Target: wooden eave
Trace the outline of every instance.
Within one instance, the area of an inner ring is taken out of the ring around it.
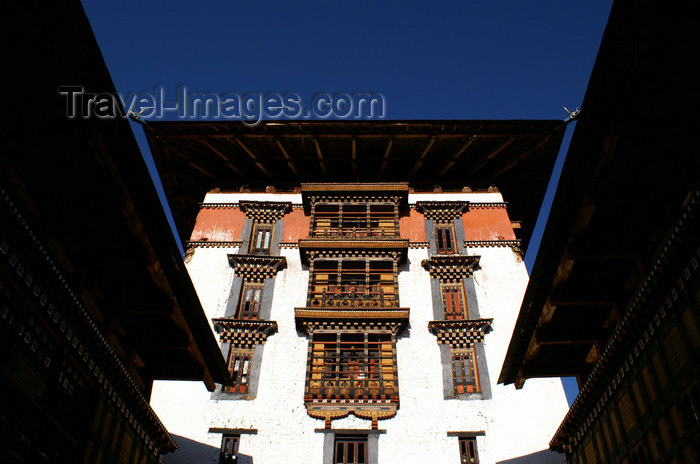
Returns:
[[[213,188],[235,192],[244,186],[254,191],[264,191],[267,186],[274,185],[278,192],[293,191],[302,184],[311,183],[331,189],[333,183],[355,183],[358,187],[375,182],[388,184],[387,189],[406,193],[405,182],[419,191],[432,191],[437,184],[445,191],[460,191],[466,186],[476,189],[485,189],[496,184],[509,202],[509,213],[513,219],[523,221],[522,238],[527,245],[565,129],[565,124],[558,120],[537,121],[525,120],[438,121],[286,121],[262,122],[254,128],[238,122],[150,122],[144,129],[183,243],[189,238],[198,210],[198,202]]]
[[[316,182],[312,183],[301,183],[302,202],[308,212],[310,205],[310,198],[316,196],[327,196],[331,197],[352,196],[395,196],[399,198],[400,202],[399,207],[407,207],[409,188],[408,182],[379,182],[367,183],[357,182],[343,183],[331,182],[321,183]]]
[[[214,389],[216,382],[224,382],[230,377],[226,365],[185,267],[156,190],[128,122],[123,119],[66,119],[65,105],[56,103],[46,107],[42,119],[27,114],[26,119],[36,119],[31,126],[19,125],[8,142],[7,156],[0,157],[0,181],[40,240],[57,260],[59,268],[89,309],[97,327],[103,333],[114,332],[124,350],[144,361],[139,373],[149,388],[152,379],[169,378],[203,380],[208,388]],[[73,49],[78,44],[87,50],[82,54],[64,54],[63,79],[79,82],[87,89],[114,94],[115,88],[87,25],[84,31],[87,42],[75,42],[77,35],[65,37],[64,49]],[[31,72],[35,88],[56,88],[66,82],[55,82],[52,77],[38,70]],[[154,349],[154,340],[162,336],[178,342],[181,349],[167,351]]]
[[[409,317],[409,308],[399,308],[371,310],[353,309],[339,309],[336,307],[315,307],[311,308],[307,307],[299,307],[295,309],[295,317],[297,321],[306,320],[324,320],[328,319],[333,320],[396,320],[407,322]]]
[[[604,348],[620,325],[630,301],[653,265],[653,259],[669,229],[673,227],[700,172],[700,158],[687,155],[696,144],[695,136],[700,130],[692,108],[668,102],[686,101],[689,95],[699,95],[695,79],[677,66],[698,54],[697,40],[682,41],[666,24],[687,24],[683,11],[664,9],[657,18],[650,10],[637,8],[630,2],[617,1],[613,7],[558,185],[554,201],[498,382],[521,386],[528,377],[574,375],[584,384]]]
[[[399,256],[399,262],[404,262],[406,258],[409,245],[409,239],[394,239],[390,238],[384,239],[379,238],[365,239],[345,239],[341,238],[337,239],[327,238],[310,238],[306,239],[299,239],[298,244],[301,256],[302,262],[308,263],[308,252],[317,250],[320,251],[339,250],[343,251],[366,250],[386,251],[388,253],[396,252]]]

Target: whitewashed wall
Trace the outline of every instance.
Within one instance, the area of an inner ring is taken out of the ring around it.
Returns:
[[[548,452],[528,457],[548,448],[549,441],[568,409],[563,389],[558,379],[530,379],[522,390],[495,384],[499,374],[528,279],[525,266],[508,248],[470,248],[468,253],[481,256],[481,269],[474,274],[480,316],[493,319],[493,331],[486,336],[484,343],[492,396],[489,400],[443,400],[442,373],[438,343],[427,327],[433,316],[429,274],[419,264],[429,256],[427,249],[408,249],[409,271],[399,273],[400,306],[411,308],[410,327],[398,338],[397,351],[401,405],[395,418],[379,422],[379,428],[387,431],[379,437],[379,460],[380,464],[429,462],[434,463],[460,463],[457,437],[447,437],[447,431],[485,431],[485,436],[477,438],[480,463],[563,463],[563,455]],[[279,272],[275,281],[271,318],[278,323],[279,331],[268,339],[264,349],[256,400],[213,400],[201,382],[157,381],[153,387],[152,406],[180,446],[179,451],[164,458],[164,463],[217,463],[221,435],[208,433],[209,427],[258,429],[257,435],[241,435],[239,463],[322,463],[323,435],[313,431],[324,426],[323,421],[310,418],[306,413],[303,401],[308,339],[297,333],[293,308],[305,305],[308,274],[301,266],[298,249],[281,249],[281,255],[287,258],[287,269]],[[239,251],[234,248],[197,248],[187,266],[208,318],[223,317],[234,272],[228,265],[227,255]],[[251,200],[301,202],[301,195],[249,194],[209,194],[205,201],[221,203]],[[462,200],[476,202],[501,202],[500,193],[422,194],[408,196],[411,203],[420,200]],[[350,417],[333,422],[333,428],[370,428],[370,421]]]

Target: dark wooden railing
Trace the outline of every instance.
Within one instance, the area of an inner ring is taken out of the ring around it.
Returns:
[[[322,292],[310,292],[309,301],[309,307],[334,307],[351,309],[360,308],[375,308],[398,307],[398,298],[392,294],[385,294],[383,290],[378,286],[359,286],[342,285],[340,286],[334,286]]]

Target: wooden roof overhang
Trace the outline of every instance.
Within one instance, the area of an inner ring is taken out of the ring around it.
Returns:
[[[22,64],[16,83],[40,90],[11,105],[19,109],[0,158],[0,184],[44,247],[56,262],[56,266],[90,314],[95,329],[109,338],[115,363],[129,366],[143,381],[147,397],[154,379],[203,380],[209,390],[230,378],[222,355],[187,272],[146,165],[127,120],[120,118],[67,118],[65,101],[56,92],[60,85],[79,83],[88,91],[116,95],[116,91],[79,2],[75,2],[67,11],[61,29],[36,27],[36,47],[17,51],[17,62]],[[31,108],[43,108],[40,118]],[[81,53],[68,52],[80,48]]]
[[[525,243],[529,240],[565,129],[565,124],[558,120],[438,120],[432,121],[287,121],[262,122],[254,127],[238,122],[149,122],[144,129],[183,243],[189,238],[198,210],[198,204],[207,192],[215,188],[225,191],[238,191],[242,186],[261,191],[273,184],[278,191],[291,190],[303,183],[373,182],[390,183],[409,183],[414,189],[432,191],[437,184],[445,191],[460,191],[465,186],[475,189],[485,189],[495,184],[509,201],[509,212],[513,219],[524,222],[520,232]]]
[[[617,326],[602,348],[598,359],[580,388],[580,392],[549,444],[552,449],[569,451],[580,442],[599,414],[604,414],[606,403],[616,396],[616,390],[621,387],[628,372],[634,372],[636,364],[645,359],[642,353],[652,344],[651,339],[664,331],[664,319],[672,313],[679,314],[694,294],[693,288],[697,289],[700,276],[700,180],[693,188],[683,205],[682,211],[669,229],[653,260],[651,268],[630,299]]]
[[[391,330],[398,334],[408,325],[410,312],[409,308],[360,309],[356,308],[348,309],[342,309],[335,307],[296,307],[295,312],[295,319],[298,327],[310,333],[316,330],[328,330],[332,331],[343,330],[369,332],[374,330],[381,331]]]
[[[350,258],[354,256],[358,256],[363,258],[373,256],[386,255],[387,257],[396,256],[398,264],[405,262],[409,245],[409,239],[387,238],[352,239],[336,238],[309,238],[307,239],[299,239],[298,244],[302,261],[305,265],[309,263],[309,253],[320,252],[327,256],[332,254],[339,257],[346,256]],[[370,252],[377,252],[373,254]]]
[[[303,206],[307,212],[310,211],[310,204],[312,199],[321,197],[328,199],[346,197],[392,197],[398,199],[400,207],[406,207],[408,200],[409,186],[407,182],[389,182],[367,183],[354,182],[352,183],[334,183],[301,183],[301,189]]]
[[[689,155],[697,144],[696,135],[700,130],[694,108],[682,103],[692,96],[698,97],[698,88],[694,78],[680,65],[698,53],[697,41],[683,39],[689,32],[672,24],[686,24],[682,10],[661,9],[658,18],[650,10],[636,7],[630,2],[616,2],[609,20],[559,182],[555,198],[498,382],[521,387],[528,377],[576,376],[583,384],[624,316],[625,309],[653,266],[653,259],[682,210],[700,171],[700,157]]]

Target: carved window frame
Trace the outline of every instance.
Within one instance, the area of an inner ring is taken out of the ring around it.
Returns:
[[[262,254],[269,255],[271,252],[271,248],[273,240],[275,228],[275,224],[271,222],[262,222],[254,221],[251,236],[249,251],[252,254]]]
[[[245,320],[258,320],[260,316],[260,312],[262,305],[262,300],[264,287],[263,283],[244,282],[241,291],[239,303],[236,312],[236,319]]]
[[[450,283],[442,283],[440,287],[441,289],[441,297],[443,308],[443,315],[445,320],[466,320],[469,318],[468,309],[466,302],[464,287],[463,283],[454,284]]]
[[[441,222],[434,224],[434,230],[436,250],[437,254],[442,255],[452,255],[458,253],[458,247],[457,247],[455,230],[453,222]]]
[[[245,349],[238,349],[232,348],[229,355],[228,368],[232,378],[231,384],[224,386],[223,391],[227,393],[241,393],[245,394],[249,393],[250,382],[253,360],[253,350]]]
[[[454,349],[450,351],[451,359],[451,364],[453,376],[453,388],[455,394],[474,393],[480,393],[481,390],[475,353],[473,347],[474,346],[464,349]]]

